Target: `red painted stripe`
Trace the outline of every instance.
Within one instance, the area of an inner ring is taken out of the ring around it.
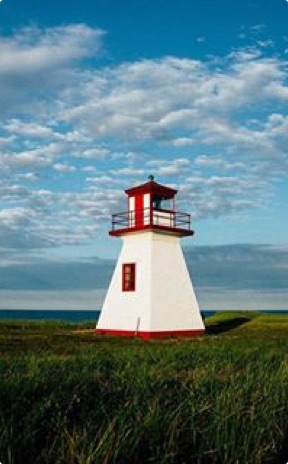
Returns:
[[[200,329],[196,330],[187,330],[165,331],[156,331],[148,332],[140,331],[136,333],[135,331],[111,329],[96,329],[96,333],[102,335],[124,336],[125,337],[133,337],[133,336],[145,339],[165,338],[178,337],[190,337],[202,335],[205,333],[205,329],[203,330]]]
[[[144,224],[144,196],[140,194],[135,196],[135,226],[138,227],[142,227]]]
[[[125,234],[137,232],[142,231],[150,231],[148,232],[158,231],[169,234],[169,235],[173,235],[181,237],[182,236],[190,236],[194,234],[194,231],[192,230],[183,229],[174,227],[169,227],[158,225],[151,225],[146,225],[132,227],[129,227],[121,229],[114,230],[110,230],[109,233],[110,236],[120,236]]]

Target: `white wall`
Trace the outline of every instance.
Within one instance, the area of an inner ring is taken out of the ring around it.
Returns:
[[[134,214],[135,208],[135,198],[133,197],[129,197],[129,227],[134,227],[135,225],[135,212]]]
[[[130,234],[123,237],[123,245],[104,303],[97,327],[98,329],[105,328],[121,330],[136,330],[138,323],[138,318],[140,318],[140,330],[147,330],[150,326],[150,310],[151,292],[150,277],[151,273],[150,269],[151,257],[151,242],[149,238],[150,233],[140,233]],[[136,262],[136,288],[134,292],[122,292],[122,263],[132,263]]]
[[[123,237],[123,246],[103,307],[97,327],[99,329],[139,331],[192,330],[204,329],[198,306],[187,269],[178,237],[162,233],[150,232],[139,232],[134,234],[130,233]],[[136,290],[132,292],[122,292],[122,263],[136,262]]]
[[[144,212],[144,223],[145,225],[150,224],[150,194],[148,193],[146,194],[144,194],[143,202]]]
[[[151,330],[177,330],[202,329],[204,328],[198,305],[187,268],[180,243],[180,239],[171,235],[153,234],[152,247],[152,280],[156,284],[152,286],[151,297]]]

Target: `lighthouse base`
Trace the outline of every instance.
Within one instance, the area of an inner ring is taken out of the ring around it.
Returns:
[[[180,237],[158,232],[144,231],[145,232],[131,233],[123,236],[123,246],[110,284],[96,328],[96,333],[120,336],[135,336],[146,339],[172,337],[185,337],[203,334],[205,329],[180,244]],[[126,269],[128,265],[133,267],[132,283],[130,288],[125,289]]]
[[[204,329],[192,330],[159,331],[147,332],[141,331],[137,332],[128,330],[96,329],[96,334],[104,335],[130,337],[136,337],[144,339],[156,339],[165,338],[186,337],[190,337],[204,335],[205,331]]]

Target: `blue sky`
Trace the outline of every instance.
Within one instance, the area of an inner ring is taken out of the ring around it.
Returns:
[[[120,240],[108,238],[111,213],[125,210],[124,189],[145,181],[152,172],[158,182],[178,188],[178,209],[192,214],[195,238],[183,241],[189,267],[202,306],[222,308],[288,308],[288,217],[287,213],[288,123],[288,4],[286,0],[245,2],[168,0],[124,1],[75,1],[3,0],[0,4],[0,224],[0,308],[99,308],[120,248]]]

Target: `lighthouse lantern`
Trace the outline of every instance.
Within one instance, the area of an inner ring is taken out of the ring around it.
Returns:
[[[178,190],[158,184],[153,179],[146,183],[126,190],[124,191],[128,197],[128,211],[115,214],[112,217],[112,229],[109,235],[116,236],[121,236],[125,233],[134,231],[147,230],[162,230],[181,236],[188,236],[194,233],[190,228],[190,214],[175,211],[175,196]]]

